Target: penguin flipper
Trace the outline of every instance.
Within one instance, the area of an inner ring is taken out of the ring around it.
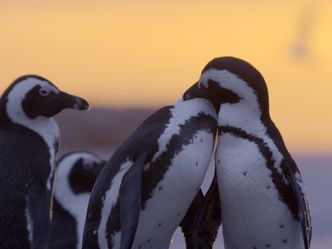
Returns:
[[[283,172],[284,171],[289,182],[297,202],[298,210],[298,217],[301,223],[302,228],[302,232],[304,241],[305,249],[309,249],[311,240],[311,236],[312,232],[310,212],[308,202],[303,192],[304,191],[301,187],[298,182],[303,180],[299,179],[296,179],[295,174],[300,174],[294,161],[289,159],[286,163],[285,159],[282,163]]]
[[[216,172],[213,179],[208,191],[203,199],[202,198],[203,193],[200,191],[197,195],[192,204],[180,226],[185,237],[186,245],[186,249],[212,249],[216,238],[218,233],[218,230],[221,224],[221,214],[219,194]]]
[[[146,152],[141,154],[136,161],[126,173],[123,177],[119,192],[120,204],[121,235],[121,244],[120,249],[130,249],[132,246],[134,240],[139,218],[140,208],[141,189],[144,167],[148,153]]]
[[[196,215],[198,214],[204,202],[204,195],[201,189],[198,192],[186,213],[186,214],[180,224],[181,229],[186,237],[187,233],[189,235],[190,233],[186,232],[193,226]]]
[[[46,191],[45,192],[46,187],[34,180],[31,180],[27,185],[27,193],[26,197],[27,211],[28,221],[27,219],[28,224],[30,223],[31,228],[30,235],[32,239],[31,244],[31,249],[44,249],[48,248],[48,244],[50,224],[50,211],[49,213],[50,205],[50,200],[49,196]]]

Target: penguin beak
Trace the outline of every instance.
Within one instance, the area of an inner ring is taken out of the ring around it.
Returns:
[[[204,88],[200,88],[199,83],[200,82],[197,82],[191,86],[183,95],[183,100],[189,100],[195,98],[205,98],[209,99],[209,92]]]
[[[70,109],[81,110],[85,110],[89,109],[89,105],[87,101],[84,99],[77,96],[71,95],[65,92],[60,92],[57,96],[57,98],[59,101],[62,109]]]

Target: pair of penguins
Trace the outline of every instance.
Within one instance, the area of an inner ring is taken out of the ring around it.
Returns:
[[[75,248],[99,248],[142,249],[169,248],[172,235],[177,227],[181,226],[186,240],[187,248],[212,248],[221,221],[223,225],[225,249],[238,249],[247,248],[256,249],[265,248],[306,249],[310,248],[311,232],[310,214],[299,170],[286,148],[278,130],[270,118],[267,87],[262,75],[249,63],[233,57],[221,57],[213,60],[206,65],[198,82],[185,92],[182,97],[175,105],[162,108],[153,114],[140,125],[115,152],[100,172],[91,193],[88,207],[68,209],[64,212],[82,216],[87,211],[83,237]],[[16,229],[20,229],[19,237],[28,241],[33,248],[44,248],[37,245],[45,239],[40,232],[47,232],[40,229],[47,226],[39,224],[41,213],[37,210],[48,203],[50,196],[50,168],[44,169],[46,177],[40,185],[27,173],[34,168],[25,169],[21,162],[21,169],[6,167],[1,171],[17,170],[15,174],[9,174],[1,179],[9,185],[20,180],[15,177],[20,174],[24,175],[20,182],[25,182],[23,189],[17,190],[18,186],[3,190],[1,185],[1,200],[5,199],[5,205],[0,204],[2,214],[0,219],[1,239],[0,243],[4,245],[5,238],[10,241],[15,240],[10,232],[8,221],[16,220]],[[1,108],[5,98],[7,103],[5,112],[1,109],[1,116],[7,117],[8,121],[31,129],[30,121],[22,124],[18,123],[13,116],[20,120],[22,115],[29,119],[38,119],[40,115],[50,117],[41,112],[31,116],[27,113],[29,107],[23,107],[32,90],[25,88],[25,96],[20,103],[22,112],[18,115],[9,113],[14,108],[8,108],[11,98],[9,89],[1,99]],[[208,191],[204,196],[200,188],[212,156],[216,134],[218,133],[218,143],[215,154],[216,174]],[[7,208],[13,205],[11,195],[13,191],[19,192],[21,205],[17,207],[15,218]],[[48,149],[57,147],[57,139],[49,144],[51,135],[33,131],[46,141]],[[31,161],[37,160],[43,148],[32,152],[30,147],[24,159]],[[5,126],[1,121],[1,151],[9,145],[3,140],[7,135]],[[71,188],[72,193],[88,193],[89,187]],[[76,179],[68,170],[63,173],[69,181]],[[8,164],[8,155],[13,156],[9,154],[1,155],[2,164]],[[55,193],[55,206],[65,209],[65,204],[59,204]],[[66,201],[74,203],[74,196],[68,196]],[[37,85],[37,90],[41,96],[43,86]],[[1,248],[30,248],[28,247],[2,246]],[[75,227],[83,227],[82,221],[77,221]],[[70,228],[58,224],[58,230]],[[43,150],[53,160],[51,151]],[[82,196],[78,203],[82,203],[86,196]],[[77,156],[71,159],[74,166]],[[84,109],[76,104],[76,109]],[[36,81],[36,77],[28,79]],[[47,192],[45,196],[41,192]]]

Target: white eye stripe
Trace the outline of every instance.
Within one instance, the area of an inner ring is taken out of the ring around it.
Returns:
[[[44,81],[40,81],[39,83],[38,81],[38,85],[40,86],[39,94],[40,92],[41,96],[43,92],[45,95],[47,91],[48,94],[47,95],[51,93],[59,94],[58,93],[60,92],[58,88],[54,87],[54,86],[49,84],[49,83]]]
[[[208,84],[207,80],[200,79],[198,83],[198,87],[200,88],[204,87],[202,88],[208,88]]]

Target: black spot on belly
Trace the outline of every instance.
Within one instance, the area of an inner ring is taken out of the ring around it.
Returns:
[[[200,142],[203,143],[203,139],[200,139]]]
[[[220,160],[218,160],[217,163],[220,164]]]
[[[284,227],[283,223],[282,225],[281,223],[280,228],[283,229]]]
[[[288,241],[286,238],[282,240],[282,241],[285,245]]]
[[[270,244],[268,244],[264,245],[268,248],[270,247]]]
[[[163,188],[164,187],[160,186],[158,188],[159,191],[163,190]]]
[[[144,246],[141,245],[140,244],[138,248],[140,249]]]
[[[270,189],[272,187],[269,185],[268,184],[267,189]]]
[[[253,249],[257,249],[257,247],[253,246]]]
[[[158,227],[161,227],[162,225],[162,223],[160,223],[159,222]]]
[[[198,162],[196,160],[195,165],[198,166]]]
[[[181,213],[180,212],[176,214],[178,215],[175,216],[179,217]]]
[[[244,171],[243,174],[245,177],[247,175],[247,171]]]
[[[147,241],[149,244],[151,241],[150,237]]]

